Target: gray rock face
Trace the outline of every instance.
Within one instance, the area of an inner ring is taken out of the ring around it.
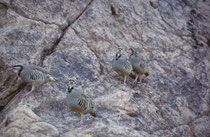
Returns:
[[[15,74],[10,68],[9,70],[9,66],[5,64],[5,63],[0,57],[0,67],[1,65],[0,70],[0,112],[11,99],[19,92],[21,88],[23,88],[25,84],[20,80],[18,78],[17,74]]]
[[[0,0],[0,56],[7,65],[17,62],[40,65],[49,71],[61,81],[54,83],[49,83],[43,86],[43,95],[36,91],[26,98],[20,97],[28,91],[26,86],[21,87],[20,92],[9,103],[0,113],[0,136],[6,137],[13,136],[33,137],[37,136],[50,137],[54,136],[67,137],[84,136],[95,137],[107,136],[122,137],[170,137],[174,136],[183,137],[206,137],[210,136],[210,62],[210,14],[210,2],[206,1],[184,0],[186,1],[174,0],[159,1],[155,0],[148,1],[142,0],[102,0],[78,1],[74,0],[52,1],[40,1],[14,0],[10,1]],[[149,77],[143,79],[141,83],[133,84],[133,79],[129,79],[126,86],[122,85],[123,79],[113,70],[110,62],[117,50],[117,44],[126,48],[135,47],[149,63]],[[79,78],[77,85],[96,102],[96,113],[98,117],[85,116],[84,123],[80,124],[80,119],[75,113],[69,110],[66,104],[67,82],[70,77]],[[11,73],[15,78],[5,85],[13,91],[17,90],[16,82],[17,76]],[[6,67],[0,71],[0,77],[3,71],[8,71],[0,82],[0,86],[10,74]],[[7,96],[0,97],[8,102]]]
[[[22,16],[26,18],[28,18],[32,20],[40,21],[46,24],[54,24],[62,28],[63,28],[69,25],[68,24],[73,22],[81,13],[91,1],[91,0],[76,1],[72,0],[65,0],[61,1],[53,0],[54,1],[42,0],[33,1],[23,0],[10,0],[10,2],[6,1],[1,2],[7,5],[7,6]]]

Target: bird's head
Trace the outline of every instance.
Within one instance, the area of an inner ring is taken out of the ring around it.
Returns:
[[[18,71],[18,75],[20,75],[20,74],[23,69],[24,65],[21,63],[17,63],[13,65],[12,65],[11,69],[13,70],[17,70]]]
[[[130,52],[131,50],[130,54],[131,52],[130,56],[132,56],[136,54],[136,53],[134,49],[135,48],[129,48]]]
[[[68,86],[68,92],[70,93],[74,87],[74,83],[75,81],[72,77],[69,81]]]
[[[116,54],[116,60],[118,60],[120,58],[123,51],[123,47],[119,46],[118,45],[118,50]]]

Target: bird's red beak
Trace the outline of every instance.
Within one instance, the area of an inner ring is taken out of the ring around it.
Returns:
[[[12,66],[11,66],[7,69],[12,70],[16,69]]]

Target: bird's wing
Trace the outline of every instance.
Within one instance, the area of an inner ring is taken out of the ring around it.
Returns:
[[[126,60],[123,65],[124,65],[125,69],[129,71],[132,70],[132,66],[130,62],[127,60]]]
[[[142,61],[140,64],[140,68],[145,69],[146,65],[145,66],[145,62]]]
[[[29,74],[30,81],[31,80],[41,80],[45,81],[46,77],[46,75],[41,71],[34,69],[32,69]]]
[[[91,99],[87,96],[83,94],[82,94],[81,98],[78,104],[84,111],[88,110],[92,107],[92,103]]]
[[[32,65],[29,67],[33,70],[37,70],[42,72],[43,73],[50,74],[50,72],[49,72],[45,69],[41,67],[33,65]]]

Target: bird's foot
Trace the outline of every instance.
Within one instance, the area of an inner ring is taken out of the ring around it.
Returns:
[[[126,87],[126,82],[127,78],[125,75],[124,80],[124,82],[123,82]]]
[[[137,84],[138,82],[138,77],[137,75],[133,83],[133,84]]]
[[[43,93],[43,89],[42,91],[43,87],[41,85],[40,89],[36,90],[41,93],[38,94],[40,95],[41,94],[43,96],[44,96]]]
[[[80,124],[83,124],[83,118],[80,119]]]
[[[30,91],[21,97],[23,98],[27,96],[33,92],[33,90]]]

